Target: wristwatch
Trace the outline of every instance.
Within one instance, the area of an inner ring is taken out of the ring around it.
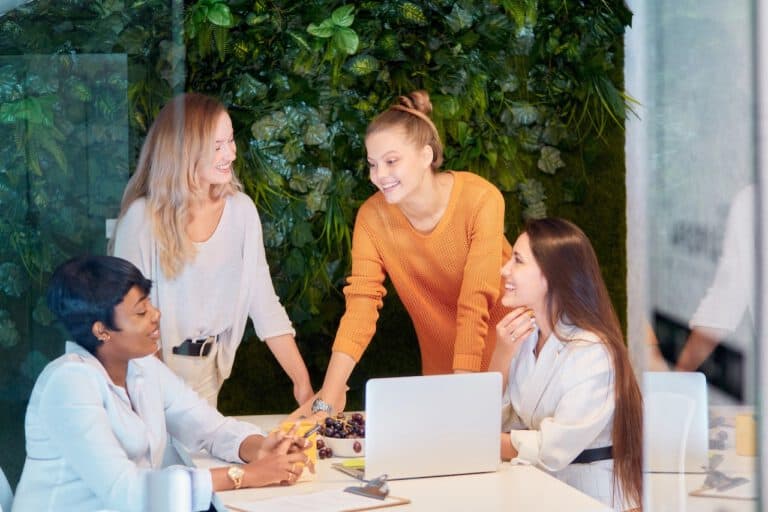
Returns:
[[[233,466],[228,467],[227,474],[228,476],[233,483],[235,490],[240,489],[242,485],[245,472],[240,466]]]
[[[320,412],[324,412],[330,415],[332,411],[332,406],[320,398],[318,396],[313,402],[311,408],[311,412],[314,414]]]

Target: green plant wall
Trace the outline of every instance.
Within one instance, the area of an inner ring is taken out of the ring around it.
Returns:
[[[631,15],[621,1],[445,1],[313,2],[199,0],[190,4],[185,17],[188,71],[187,88],[218,96],[231,106],[240,150],[240,175],[261,210],[274,280],[300,333],[298,338],[316,386],[320,385],[343,303],[340,293],[347,272],[350,236],[357,206],[373,192],[368,182],[362,138],[368,122],[397,96],[422,87],[431,93],[435,120],[446,144],[446,168],[471,170],[493,181],[506,196],[508,236],[512,242],[524,218],[556,214],[576,220],[594,240],[618,311],[625,310],[625,261],[623,120],[631,100],[622,92],[622,35]],[[420,366],[415,338],[403,309],[392,293],[380,319],[377,335],[351,379],[350,407],[360,407],[363,384],[369,376],[418,373]],[[260,407],[257,396],[248,406],[244,399],[266,373],[281,382],[266,393],[284,403],[290,387],[262,345],[246,345],[222,394],[222,408],[231,413]]]
[[[236,131],[239,175],[260,209],[274,283],[298,330],[298,340],[316,387],[320,384],[343,306],[341,291],[349,265],[349,246],[356,209],[373,191],[367,177],[362,136],[369,121],[398,95],[419,88],[429,90],[446,150],[446,168],[475,171],[493,181],[506,197],[508,238],[512,241],[526,216],[559,215],[575,220],[594,241],[616,308],[623,317],[626,301],[623,123],[630,102],[622,86],[622,37],[631,17],[622,0],[344,1],[223,0],[36,0],[0,17],[0,56],[37,54],[78,67],[78,56],[86,54],[124,55],[124,82],[109,82],[106,74],[95,77],[101,85],[49,79],[44,75],[0,73],[0,128],[11,134],[27,129],[30,114],[6,105],[20,101],[44,105],[56,128],[84,129],[91,120],[107,119],[107,127],[127,129],[127,135],[103,135],[111,141],[119,140],[127,162],[112,167],[110,152],[99,158],[95,173],[113,169],[122,174],[102,196],[115,202],[93,210],[95,227],[118,211],[118,191],[128,176],[149,124],[165,100],[184,89],[216,95],[230,107]],[[104,248],[97,237],[79,245],[63,229],[56,236],[56,253],[8,248],[0,254],[4,283],[0,290],[0,324],[5,334],[15,329],[20,339],[31,338],[43,309],[32,315],[53,266],[73,253]],[[221,396],[221,408],[228,413],[285,412],[293,407],[290,386],[264,345],[250,332]],[[413,329],[394,292],[388,295],[376,337],[351,379],[350,407],[361,407],[361,389],[369,376],[419,373],[420,363]],[[4,146],[0,183],[3,233],[36,233],[28,221],[41,206],[25,202],[29,172],[28,157],[22,144]],[[41,174],[51,186],[65,192],[73,184],[71,176],[57,156],[71,140],[57,138],[36,147]],[[4,361],[23,361],[27,354],[21,346],[0,342]],[[51,337],[35,369],[62,349],[58,337]],[[88,103],[90,117],[73,124],[68,106]],[[21,262],[26,255],[40,262],[32,273]],[[63,199],[54,197],[42,206],[55,210]],[[34,286],[11,285],[32,275]],[[30,306],[23,312],[14,309],[21,299]],[[6,375],[18,374],[21,366],[6,369]],[[10,206],[23,210],[9,216]],[[68,225],[81,226],[77,216]]]

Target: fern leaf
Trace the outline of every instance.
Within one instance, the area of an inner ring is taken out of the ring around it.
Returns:
[[[220,61],[224,62],[226,54],[228,49],[229,39],[229,29],[226,27],[216,26],[212,29],[213,33],[213,37]]]
[[[37,140],[41,148],[46,150],[55,160],[61,170],[66,173],[68,170],[68,166],[66,157],[60,145],[51,137],[39,137]]]

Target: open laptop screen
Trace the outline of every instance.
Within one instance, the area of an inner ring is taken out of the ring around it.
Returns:
[[[386,474],[392,479],[497,471],[500,461],[501,403],[502,381],[500,373],[469,373],[461,374],[371,379],[366,384],[366,437],[365,478],[370,479]]]

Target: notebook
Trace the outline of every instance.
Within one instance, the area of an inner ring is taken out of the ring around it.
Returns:
[[[501,404],[502,380],[500,373],[468,373],[444,375],[370,379],[366,385],[365,400],[366,424],[364,468],[359,469],[335,465],[338,469],[362,479],[369,480],[385,474],[389,480],[497,471],[500,461]]]
[[[649,472],[669,472],[704,473],[708,466],[708,405],[706,381],[704,375],[698,372],[643,372],[644,423],[644,471]]]

